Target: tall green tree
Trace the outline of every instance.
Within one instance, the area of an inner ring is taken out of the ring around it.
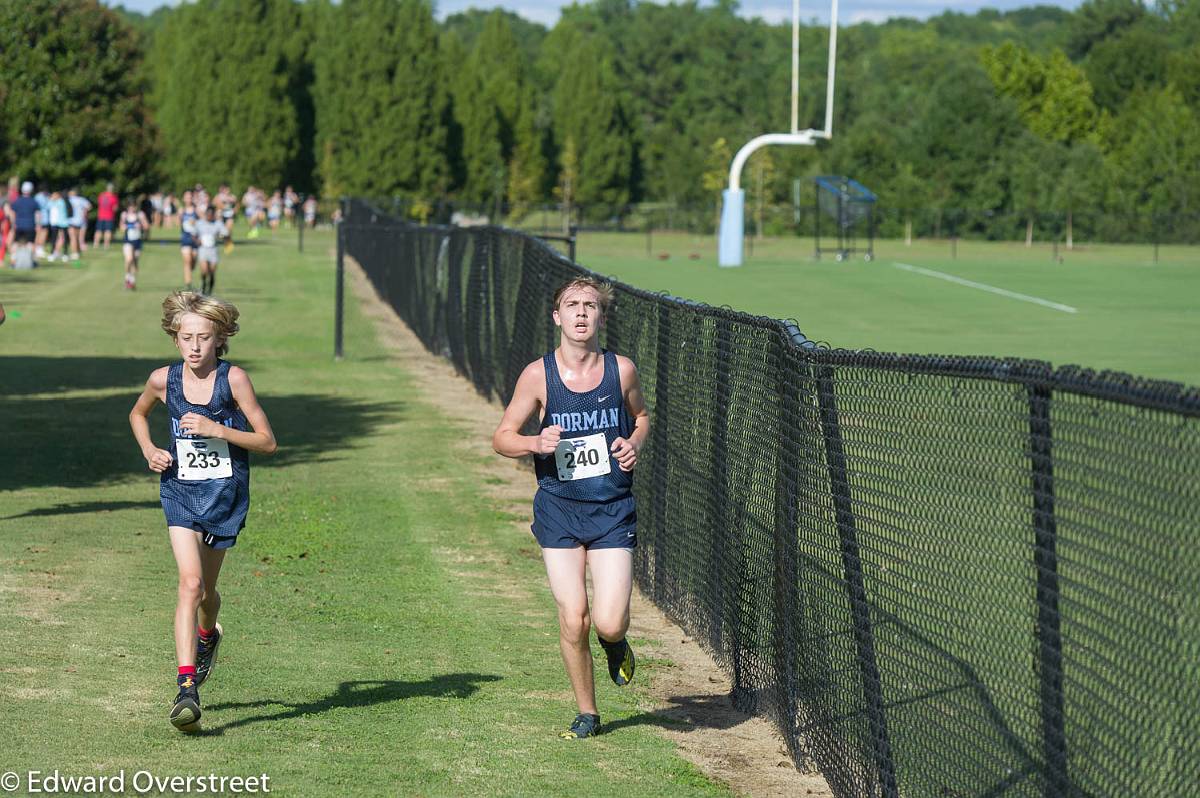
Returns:
[[[554,134],[559,142],[572,141],[578,153],[579,175],[575,195],[578,202],[595,215],[608,215],[622,208],[630,199],[630,181],[633,163],[632,132],[621,104],[616,78],[609,55],[603,50],[603,41],[577,32],[574,46],[566,55],[554,93]]]
[[[1046,58],[1040,58],[1019,45],[1008,42],[997,48],[983,48],[981,59],[998,92],[1016,101],[1023,123],[1037,136],[1049,142],[1070,142],[1083,140],[1096,135],[1101,124],[1101,116],[1094,101],[1092,88],[1084,71],[1070,62],[1062,51],[1056,49]]]
[[[430,5],[423,0],[349,0],[326,10],[315,66],[317,108],[317,145],[321,174],[326,193],[350,193],[380,196],[438,197],[449,188],[451,175],[447,153],[447,95],[438,35]]]
[[[1068,25],[1067,51],[1071,58],[1079,59],[1088,55],[1092,48],[1109,37],[1135,24],[1146,15],[1146,7],[1138,0],[1086,0],[1075,12]]]
[[[298,7],[290,0],[202,0],[173,11],[155,40],[156,63],[166,70],[161,87],[155,91],[157,118],[162,131],[166,177],[177,186],[199,181],[212,185],[227,181],[239,186],[250,184],[271,187],[297,177],[296,163],[312,156],[302,153],[302,126],[296,98],[302,82],[306,30]]]
[[[153,182],[155,162],[155,131],[143,99],[138,38],[133,29],[93,0],[33,0],[0,3],[0,162],[17,174],[56,186],[75,185],[92,194],[111,179],[122,192],[147,189]]]
[[[1200,204],[1200,113],[1186,105],[1177,89],[1170,86],[1134,94],[1126,104],[1114,127],[1109,158],[1114,179],[1115,199],[1122,209],[1142,209],[1158,213],[1196,213]]]
[[[456,97],[456,117],[463,130],[463,158],[467,167],[463,196],[475,201],[499,201],[505,197],[511,202],[523,205],[542,193],[545,176],[545,163],[542,132],[537,125],[529,84],[529,69],[510,23],[510,15],[498,10],[488,15],[465,67]]]
[[[1146,16],[1141,21],[1095,44],[1091,49],[1084,63],[1088,78],[1095,88],[1095,100],[1101,107],[1116,112],[1128,96],[1137,89],[1148,89],[1165,82],[1172,47],[1165,28],[1157,18]]]

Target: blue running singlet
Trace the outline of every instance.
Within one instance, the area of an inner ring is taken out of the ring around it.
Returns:
[[[612,442],[619,437],[628,439],[635,428],[624,401],[616,355],[608,351],[603,351],[604,375],[599,385],[591,391],[578,394],[566,387],[561,378],[553,351],[543,357],[546,380],[546,406],[540,429],[557,424],[562,428],[560,446],[554,454],[535,457],[535,469],[540,490],[561,498],[589,502],[606,502],[631,495],[632,474],[621,470],[611,451]]]
[[[131,218],[128,212],[123,212],[121,216],[124,233],[124,243],[131,245],[136,249],[142,248],[142,231],[138,214],[135,212]]]
[[[232,476],[187,480],[180,478],[180,466],[188,467],[187,461],[181,464],[179,440],[192,441],[198,438],[180,432],[179,423],[183,415],[190,412],[204,416],[233,429],[246,431],[247,420],[234,401],[228,379],[230,363],[218,360],[211,399],[206,405],[193,404],[185,398],[182,383],[184,363],[180,362],[169,367],[166,394],[166,404],[170,421],[170,450],[173,460],[171,467],[160,476],[160,497],[168,525],[194,529],[202,533],[204,542],[215,549],[229,548],[235,544],[237,534],[244,526],[249,507],[249,459],[246,450],[228,443]],[[185,452],[185,457],[194,457],[195,453]]]
[[[198,215],[193,209],[192,211],[184,210],[181,214],[181,247],[189,247],[196,248],[198,244],[194,236],[196,229],[196,225],[199,219]]]

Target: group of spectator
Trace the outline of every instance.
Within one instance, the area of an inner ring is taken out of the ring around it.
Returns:
[[[7,192],[0,196],[0,265],[8,255],[9,263],[16,268],[31,268],[40,260],[68,262],[79,260],[88,247],[87,234],[93,207],[96,213],[91,245],[95,248],[110,248],[122,203],[111,182],[96,198],[95,204],[74,187],[55,190],[42,186],[36,190],[31,180],[22,181],[16,176],[9,179]],[[269,194],[254,186],[247,187],[240,201],[228,185],[222,185],[212,197],[200,183],[188,190],[202,219],[210,202],[227,229],[232,232],[239,205],[248,225],[247,238],[257,238],[264,227],[274,231],[281,226],[294,227],[301,213],[306,227],[315,227],[317,220],[317,199],[311,196],[303,198],[290,186]],[[129,201],[142,214],[146,229],[140,232],[148,240],[154,228],[179,228],[184,222],[184,204],[171,192],[158,191]]]

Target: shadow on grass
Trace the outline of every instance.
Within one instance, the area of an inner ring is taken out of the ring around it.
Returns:
[[[6,516],[0,516],[0,520],[10,520],[31,517],[82,514],[116,511],[130,509],[157,509],[161,506],[159,501],[138,501],[122,500],[103,502],[92,501],[86,502],[66,502],[46,507],[33,509],[22,513]]]
[[[0,426],[4,431],[5,465],[0,471],[0,491],[53,486],[76,488],[110,484],[138,476],[156,479],[148,470],[127,423],[128,414],[149,372],[163,364],[161,359],[0,357]],[[350,398],[312,393],[281,394],[259,393],[259,398],[269,417],[280,447],[273,457],[252,456],[253,468],[281,468],[293,463],[333,460],[380,426],[400,419],[405,407],[400,401],[366,402]],[[150,419],[152,438],[159,447],[167,444],[167,416],[164,408],[157,406]],[[97,390],[126,388],[130,390],[103,396],[35,396],[87,389]]]
[[[754,717],[735,708],[728,694],[702,694],[683,696],[673,696],[667,699],[669,706],[649,712],[644,712],[602,724],[604,732],[609,733],[625,727],[648,725],[676,731],[690,731],[698,729],[715,729],[726,730],[741,724]]]
[[[335,692],[319,700],[298,704],[269,699],[246,702],[229,702],[213,704],[205,707],[206,712],[240,709],[279,707],[284,709],[254,715],[204,729],[201,735],[221,735],[227,730],[255,723],[282,721],[325,712],[335,709],[364,707],[406,699],[420,697],[468,698],[479,690],[481,684],[500,680],[501,676],[489,674],[459,673],[437,676],[419,682],[393,681],[360,681],[342,682]]]

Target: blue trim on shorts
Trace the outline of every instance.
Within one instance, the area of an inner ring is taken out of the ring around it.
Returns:
[[[633,495],[629,494],[604,502],[591,502],[562,498],[539,488],[534,498],[531,530],[541,547],[560,549],[583,547],[587,549],[623,548],[632,549],[637,547],[637,511]]]

